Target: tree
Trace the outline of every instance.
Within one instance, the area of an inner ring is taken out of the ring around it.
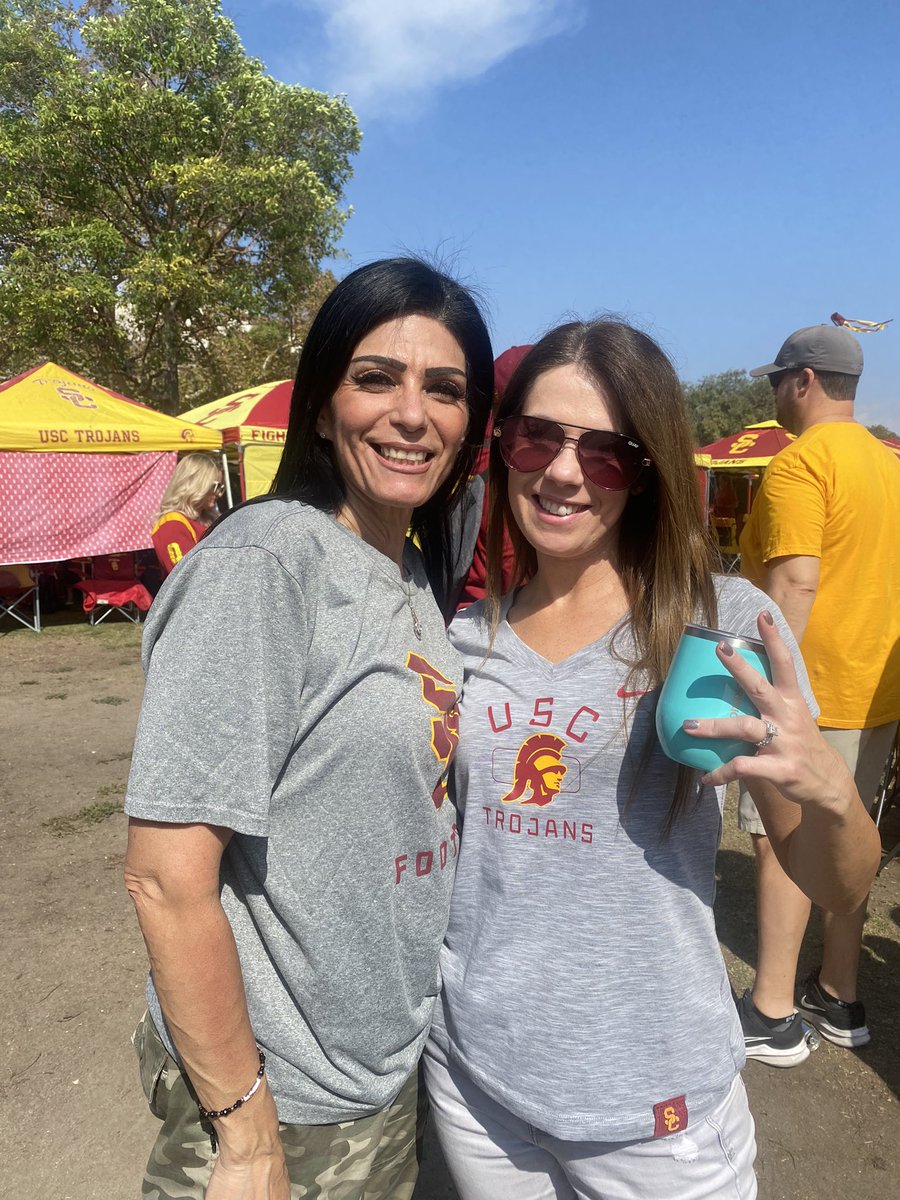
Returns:
[[[204,394],[196,381],[221,376],[222,344],[234,341],[241,331],[265,330],[274,342],[296,340],[297,322],[320,283],[320,260],[333,253],[348,213],[340,207],[360,136],[356,118],[343,98],[277,82],[245,50],[217,0],[100,0],[77,7],[66,0],[0,0],[0,359],[7,375],[48,356],[168,411],[182,410],[181,384],[189,379],[192,404],[222,393]],[[230,379],[225,390],[253,381]]]
[[[898,440],[898,435],[882,424],[874,424],[867,427],[868,431],[873,434],[876,438],[881,439],[888,438]]]
[[[684,390],[697,446],[705,445],[743,429],[746,425],[773,418],[773,395],[767,379],[751,379],[743,370],[732,370],[707,376],[694,383],[685,385]]]

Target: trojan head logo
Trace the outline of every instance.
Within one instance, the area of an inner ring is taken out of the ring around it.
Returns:
[[[446,771],[459,741],[459,717],[456,692],[453,683],[421,656],[410,652],[407,657],[406,666],[420,676],[422,695],[425,702],[436,710],[437,714],[431,721],[431,745],[435,757],[445,770],[435,788],[432,797],[435,807],[440,809],[447,795]]]
[[[561,755],[566,743],[558,736],[548,733],[538,733],[531,736],[520,746],[516,759],[511,790],[501,798],[503,803],[519,802],[525,805],[545,806],[551,803],[559,793],[567,768],[561,761]],[[529,791],[530,795],[523,799]]]

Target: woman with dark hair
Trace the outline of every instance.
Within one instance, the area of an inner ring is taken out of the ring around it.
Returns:
[[[410,1197],[415,1181],[416,1065],[431,1017],[459,838],[444,779],[454,747],[461,659],[449,646],[427,575],[444,582],[453,569],[446,523],[473,463],[492,397],[492,347],[476,303],[459,284],[415,259],[395,259],[359,268],[335,288],[312,324],[299,363],[284,456],[269,498],[239,508],[217,524],[167,581],[148,619],[143,648],[147,682],[126,801],[130,824],[125,876],[150,956],[149,1009],[135,1035],[146,1097],[163,1124],[144,1177],[145,1196],[284,1200],[292,1193],[346,1200]]]
[[[753,1126],[740,1077],[745,1044],[716,937],[712,907],[724,784],[741,775],[763,807],[768,831],[794,881],[829,907],[850,910],[865,893],[878,859],[877,835],[841,762],[819,735],[803,663],[783,619],[766,596],[742,580],[716,575],[694,475],[689,429],[679,381],[668,359],[650,337],[614,320],[562,325],[537,343],[513,374],[493,431],[488,596],[454,620],[450,639],[467,661],[452,787],[466,824],[442,962],[443,988],[424,1062],[441,1144],[462,1200],[750,1198],[755,1195]],[[773,666],[772,686],[722,640],[717,654],[763,715],[686,723],[699,736],[742,738],[759,749],[704,777],[665,758],[655,733],[655,704],[685,623],[696,623],[763,640]],[[504,526],[515,545],[517,587],[501,598],[498,586]]]

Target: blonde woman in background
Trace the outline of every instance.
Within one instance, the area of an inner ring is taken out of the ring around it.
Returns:
[[[159,562],[166,575],[202,537],[218,515],[217,501],[224,491],[222,467],[215,457],[202,453],[194,453],[182,458],[178,463],[162,498],[158,515],[152,530],[152,542]]]

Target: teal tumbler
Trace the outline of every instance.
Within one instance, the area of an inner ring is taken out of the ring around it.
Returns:
[[[754,754],[755,744],[741,740],[690,736],[682,727],[686,719],[728,718],[743,715],[760,716],[758,711],[716,655],[717,644],[726,642],[771,683],[771,670],[764,646],[759,640],[690,624],[685,627],[660,695],[656,713],[656,729],[662,748],[668,757],[687,766],[706,772],[712,771],[739,755]]]

